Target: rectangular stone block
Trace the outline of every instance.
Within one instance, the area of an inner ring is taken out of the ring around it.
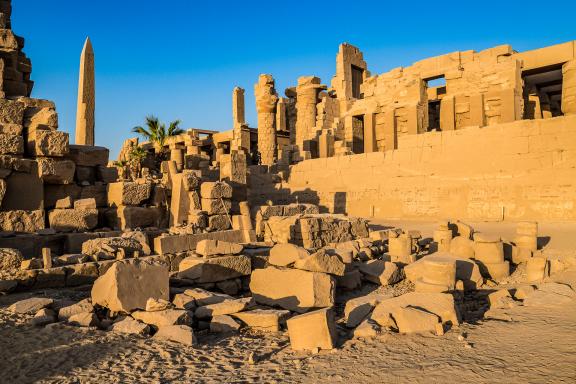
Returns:
[[[199,241],[206,239],[218,240],[235,243],[242,243],[246,242],[244,230],[230,230],[226,231],[214,232],[186,235],[164,235],[154,238],[154,248],[156,252],[160,254],[184,252],[195,250],[196,247]]]
[[[202,210],[207,212],[208,215],[214,215],[225,214],[229,212],[232,204],[230,200],[201,198],[201,202]]]
[[[71,160],[59,160],[48,158],[38,158],[38,170],[40,178],[47,184],[69,184],[74,180],[75,165]]]
[[[261,304],[275,306],[279,306],[286,309],[302,313],[307,311],[312,308],[323,307],[328,307],[334,305],[335,287],[335,281],[329,274],[292,269],[281,269],[274,267],[254,270],[251,276],[250,288],[256,301]]]
[[[68,153],[69,139],[68,133],[59,131],[43,130],[37,130],[29,133],[27,141],[27,151],[29,155],[35,156],[39,156],[62,157]]]
[[[190,280],[200,283],[218,282],[243,276],[248,276],[251,272],[251,261],[250,257],[242,255],[234,255],[232,256],[215,257],[209,259],[198,257],[187,257],[180,262],[179,269],[179,278]]]
[[[56,209],[49,212],[49,219],[50,227],[58,231],[64,232],[81,231],[85,231],[93,229],[98,225],[98,209]]]
[[[336,327],[333,313],[331,308],[326,308],[300,315],[293,317],[287,321],[287,325],[290,339],[291,348],[296,351],[303,350],[313,350],[317,348],[322,349],[329,350],[334,348],[337,337]]]
[[[42,179],[38,176],[37,163],[33,161],[33,172],[28,173],[20,172],[12,172],[9,176],[5,178],[6,184],[6,191],[2,200],[1,209],[5,211],[12,210],[21,210],[30,211],[43,209],[44,185]]]
[[[5,231],[26,232],[24,233],[34,232],[45,228],[44,210],[22,211],[24,210],[11,210],[9,211],[0,212],[0,230]]]
[[[44,185],[44,203],[46,209],[50,209],[55,207],[57,201],[65,198],[69,197],[74,200],[81,198],[82,187],[75,184],[69,184],[65,185]]]
[[[134,205],[135,206],[140,205],[150,198],[152,187],[150,183],[141,184],[133,182],[116,182],[108,185],[108,202],[110,206]]]
[[[69,145],[69,152],[67,156],[70,160],[74,161],[76,165],[83,166],[93,167],[100,166],[107,166],[109,158],[109,150],[104,147],[95,146],[75,145]]]
[[[5,155],[11,154],[15,155],[24,154],[24,140],[22,136],[8,133],[0,133],[0,154]]]

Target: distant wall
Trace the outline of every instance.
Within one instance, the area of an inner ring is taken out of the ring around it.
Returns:
[[[434,132],[400,137],[397,150],[310,160],[305,161],[291,167],[288,185],[284,184],[294,194],[298,194],[333,211],[366,217],[427,219],[448,218],[491,220],[520,220],[529,219],[576,220],[576,115],[540,120],[526,120],[482,128],[472,127],[454,131]]]

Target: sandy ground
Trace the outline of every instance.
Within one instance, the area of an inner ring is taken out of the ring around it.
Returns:
[[[199,334],[197,347],[191,347],[134,336],[61,325],[55,327],[39,328],[26,324],[30,316],[12,314],[5,309],[13,302],[27,297],[44,295],[58,299],[82,299],[88,292],[47,290],[38,292],[17,294],[0,297],[0,383],[91,383],[95,382],[200,383],[306,383],[329,382],[366,383],[576,383],[576,302],[544,308],[520,306],[500,311],[507,320],[486,320],[474,324],[466,323],[449,331],[443,336],[401,335],[389,333],[372,340],[353,339],[342,332],[339,349],[318,354],[295,353],[290,350],[287,334],[269,334],[244,331],[239,335],[217,335]],[[553,237],[548,246],[562,251],[576,250],[576,224],[552,225],[549,230],[541,224],[541,232]],[[490,223],[483,230],[505,231],[505,225]],[[255,354],[256,363],[250,365],[248,355]],[[417,227],[425,233],[427,224],[417,223]],[[465,340],[459,340],[458,335],[465,335]]]

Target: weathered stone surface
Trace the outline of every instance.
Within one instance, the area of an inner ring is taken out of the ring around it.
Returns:
[[[109,150],[104,147],[85,145],[69,145],[69,152],[67,158],[71,159],[76,165],[83,166],[93,167],[100,166],[106,166],[108,162],[109,156]]]
[[[193,346],[195,343],[195,338],[194,333],[192,328],[186,325],[169,325],[167,326],[162,326],[154,336],[155,339],[171,341],[175,342],[189,346]]]
[[[49,298],[45,298],[33,297],[34,298],[25,299],[17,302],[8,307],[8,310],[14,313],[25,314],[34,314],[41,309],[48,307],[53,304],[54,300]]]
[[[9,293],[13,291],[17,288],[18,284],[18,281],[14,280],[0,280],[0,293]]]
[[[43,210],[44,185],[43,180],[39,177],[37,167],[37,162],[33,161],[30,167],[30,172],[12,172],[9,176],[5,178],[6,184],[6,189],[2,203],[2,211],[18,210],[27,211]]]
[[[52,184],[68,184],[73,183],[76,165],[70,160],[58,160],[46,158],[37,158],[39,176],[45,183]]]
[[[175,294],[173,299],[172,302],[176,308],[181,309],[183,309],[191,311],[195,311],[196,307],[196,302],[194,298],[183,293],[179,294]]]
[[[10,248],[0,248],[0,271],[5,271],[18,270],[23,260],[23,256],[19,250]]]
[[[453,296],[449,294],[439,293],[426,293],[412,292],[400,296],[384,300],[377,305],[372,313],[371,318],[382,326],[389,324],[389,318],[397,308],[408,307],[408,306],[420,308],[441,317],[442,323],[450,323],[457,326],[460,322],[460,316],[455,306]]]
[[[139,320],[147,324],[155,326],[159,328],[172,325],[190,325],[192,320],[191,314],[189,311],[177,309],[166,309],[166,310],[150,312],[142,311],[137,311],[132,313],[131,316],[135,319]]]
[[[162,209],[157,207],[118,206],[120,207],[108,209],[105,214],[109,226],[115,228],[123,230],[130,229],[153,227],[160,227],[162,216]]]
[[[317,348],[327,350],[334,348],[337,337],[336,326],[334,320],[334,316],[331,308],[325,308],[293,317],[287,321],[287,325],[290,339],[291,348],[296,351],[303,350],[312,350]]]
[[[113,324],[110,328],[111,331],[119,333],[123,333],[141,335],[147,335],[150,331],[150,327],[146,324],[136,320],[130,317],[125,317],[124,319]]]
[[[205,283],[222,281],[242,276],[248,276],[251,272],[251,261],[250,257],[243,255],[234,255],[230,256],[216,257],[207,259],[198,257],[191,256],[183,259],[179,266],[179,277],[184,279],[193,280],[198,283]]]
[[[164,310],[173,308],[173,307],[172,303],[166,300],[161,299],[149,298],[146,303],[146,306],[145,311],[149,312],[162,311]]]
[[[50,227],[60,232],[83,231],[94,229],[98,224],[98,209],[55,209],[49,212],[49,219]]]
[[[182,173],[183,175],[182,180],[183,188],[187,191],[192,191],[197,190],[200,186],[201,180],[196,171],[184,169]]]
[[[290,311],[286,310],[262,309],[255,309],[253,310],[240,312],[230,315],[237,319],[250,328],[263,331],[272,332],[279,332],[282,325],[290,315]]]
[[[201,198],[201,204],[202,210],[206,212],[209,215],[216,215],[225,214],[229,212],[231,208],[231,200],[213,199]]]
[[[199,288],[192,288],[184,291],[184,294],[194,299],[198,306],[204,306],[213,304],[220,303],[227,300],[234,300],[233,297],[225,294],[212,292]]]
[[[43,193],[45,208],[50,209],[55,207],[57,201],[65,198],[69,198],[73,201],[77,199],[81,198],[82,187],[75,184],[69,184],[65,185],[46,185]]]
[[[283,308],[299,312],[305,312],[311,308],[324,307],[328,307],[334,305],[335,287],[335,281],[330,275],[322,273],[291,269],[281,269],[274,267],[270,267],[253,271],[251,277],[250,288],[257,303],[274,306],[279,306]]]
[[[91,293],[93,304],[97,304],[116,312],[122,312],[129,313],[137,309],[142,309],[146,307],[146,303],[149,298],[169,300],[168,268],[163,265],[158,264],[154,265],[139,261],[135,261],[131,263],[123,262],[116,262],[107,270],[105,274],[99,277],[94,284]]]
[[[362,296],[357,298],[351,299],[346,302],[344,313],[344,317],[346,321],[346,327],[353,328],[359,325],[372,311],[376,305],[385,300],[392,298],[392,294],[369,294],[371,295]]]
[[[91,312],[84,312],[82,313],[78,313],[73,315],[68,318],[67,322],[72,325],[84,327],[91,327],[98,326],[100,322],[98,318],[95,313]]]
[[[296,260],[294,264],[294,268],[315,272],[320,272],[338,276],[344,276],[345,265],[339,256],[334,254],[332,255],[327,253],[326,250],[322,249],[307,257]]]
[[[88,240],[82,244],[82,253],[88,255],[98,258],[115,258],[118,252],[122,249],[127,257],[132,257],[135,252],[140,252],[141,255],[147,255],[151,252],[149,248],[145,249],[144,248],[141,242],[133,238],[115,237],[109,237],[107,238],[99,238]]]
[[[403,273],[397,266],[395,263],[382,260],[369,260],[367,263],[360,265],[360,271],[363,275],[365,279],[376,284],[385,285],[383,286],[395,284],[403,278]]]
[[[152,187],[150,183],[141,184],[133,182],[116,182],[108,185],[108,203],[112,206],[133,205],[135,206],[140,205],[150,198]]]
[[[219,255],[233,255],[241,253],[244,247],[240,244],[222,241],[206,239],[199,242],[196,247],[196,253],[206,258],[210,258]]]
[[[204,319],[212,317],[219,315],[225,315],[237,313],[249,308],[254,305],[252,298],[243,298],[239,299],[233,300],[228,300],[218,303],[198,307],[195,312],[195,317],[199,319]]]
[[[200,194],[203,199],[232,199],[232,188],[229,184],[225,182],[220,181],[218,182],[203,182],[200,187]]]
[[[17,124],[22,125],[24,116],[25,105],[21,103],[3,98],[0,101],[0,124]]]
[[[4,133],[0,133],[0,154],[5,155],[10,155],[8,154],[17,155],[23,154],[24,150],[24,140],[22,136],[18,135]]]
[[[208,222],[207,229],[211,231],[221,231],[225,230],[230,229],[231,225],[229,216],[225,214],[220,214],[216,215],[212,215],[208,217]]]
[[[557,283],[544,283],[539,285],[537,290],[527,295],[523,302],[524,306],[540,307],[544,307],[546,308],[567,305],[573,305],[576,301],[576,293],[569,285]]]
[[[233,317],[226,315],[217,315],[212,318],[210,322],[210,333],[227,333],[236,332],[240,329],[240,325]]]
[[[359,326],[355,328],[353,332],[354,338],[363,338],[367,339],[377,337],[381,332],[381,327],[375,322],[369,318],[367,318],[361,322]]]
[[[55,207],[57,209],[69,209],[73,208],[73,199],[69,196],[56,200]]]
[[[155,251],[161,254],[168,253],[175,253],[195,250],[199,241],[206,239],[220,240],[235,243],[241,243],[246,241],[246,231],[238,230],[228,230],[228,231],[204,233],[185,235],[163,235],[159,236],[154,239],[154,247]]]
[[[46,308],[42,308],[44,309],[41,309],[35,314],[33,319],[31,320],[31,324],[37,326],[43,326],[56,322],[57,319],[55,311],[51,309]]]
[[[95,209],[97,208],[96,199],[94,198],[82,198],[84,199],[79,199],[75,201],[74,202],[74,209]]]
[[[431,332],[437,335],[443,335],[444,333],[442,322],[440,322],[440,318],[435,314],[413,307],[401,307],[395,309],[392,315],[400,333],[410,334],[411,333],[424,333]]]
[[[59,321],[64,321],[68,320],[71,316],[82,313],[88,313],[93,312],[94,308],[92,304],[90,299],[86,299],[74,304],[60,308],[58,312],[58,317]]]
[[[68,133],[60,131],[44,130],[37,130],[29,133],[27,147],[28,153],[34,156],[62,157],[68,153],[69,143],[69,137]]]
[[[305,249],[296,245],[288,243],[282,244],[276,244],[270,251],[270,256],[268,260],[269,264],[282,267],[288,266],[294,263],[298,260],[307,258],[311,254]]]

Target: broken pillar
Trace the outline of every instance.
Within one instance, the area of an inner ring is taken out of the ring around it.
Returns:
[[[260,154],[260,162],[264,165],[272,165],[276,159],[276,138],[275,119],[276,105],[278,98],[277,94],[274,88],[274,80],[271,75],[263,74],[259,78],[258,82],[255,86],[256,105],[258,114],[258,150]]]

